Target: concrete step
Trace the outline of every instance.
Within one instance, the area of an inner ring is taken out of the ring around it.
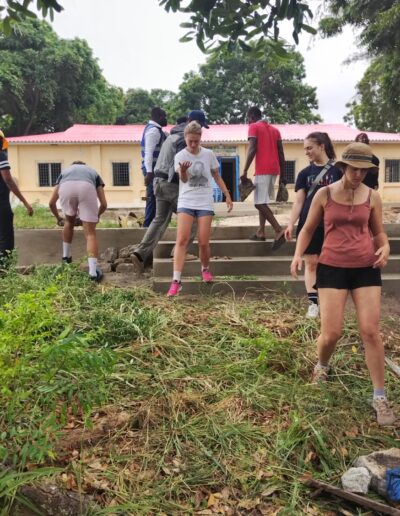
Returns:
[[[295,280],[290,275],[281,275],[279,276],[242,276],[236,277],[232,276],[220,277],[215,277],[215,281],[210,284],[205,284],[197,277],[184,277],[182,283],[183,287],[182,294],[200,294],[204,295],[227,294],[236,294],[255,293],[260,294],[263,292],[272,291],[293,293],[301,296],[305,295],[304,282],[302,278]],[[400,289],[400,274],[389,274],[385,273],[383,276],[383,292],[388,295],[393,295],[397,296]],[[153,284],[155,292],[166,293],[169,287],[171,278],[154,278]]]
[[[262,242],[256,242],[248,240],[233,239],[231,240],[220,240],[216,239],[210,241],[211,249],[211,256],[215,257],[266,256],[293,256],[295,248],[295,241],[287,242],[276,251],[271,250],[273,239]],[[166,258],[170,257],[175,241],[160,241],[154,251],[154,258]],[[391,254],[400,254],[400,237],[390,237]],[[198,251],[196,243],[189,247],[188,251],[197,255]]]
[[[211,232],[211,239],[219,240],[226,239],[230,240],[239,239],[247,239],[257,231],[258,227],[256,226],[213,226]],[[385,231],[389,237],[400,237],[400,224],[385,224]],[[163,237],[163,240],[175,240],[176,228],[168,228]],[[266,234],[267,238],[273,238],[274,232],[271,227],[272,226],[266,225]],[[144,231],[143,229],[130,230],[139,232]]]
[[[292,258],[291,256],[237,256],[228,258],[224,257],[211,259],[210,269],[215,276],[233,276],[248,275],[263,276],[267,274],[271,276],[280,276],[289,274],[290,265]],[[171,278],[173,270],[173,263],[171,258],[156,258],[153,263],[153,269],[154,277],[166,277]],[[385,273],[392,274],[400,274],[400,255],[391,255],[385,269]],[[200,274],[200,260],[186,261],[184,269],[184,276],[195,276]]]

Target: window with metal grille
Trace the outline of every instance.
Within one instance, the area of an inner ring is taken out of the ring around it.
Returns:
[[[400,182],[400,160],[396,159],[392,159],[390,160],[385,160],[385,182],[390,182],[388,183],[396,182]]]
[[[286,177],[288,184],[294,184],[295,182],[295,162],[294,160],[292,161],[285,161],[285,165]]]
[[[55,185],[58,177],[61,172],[61,163],[38,163],[38,171],[39,187],[50,187]]]
[[[130,186],[130,171],[129,162],[112,162],[113,182],[113,186]]]

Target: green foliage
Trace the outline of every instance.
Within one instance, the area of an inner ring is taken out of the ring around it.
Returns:
[[[268,42],[258,46],[250,45],[254,52],[247,52],[241,49],[229,52],[222,51],[208,58],[206,64],[200,65],[199,72],[190,72],[185,75],[173,104],[176,113],[184,113],[193,108],[203,109],[212,123],[245,123],[248,108],[254,105],[259,106],[273,123],[312,123],[322,120],[315,112],[317,108],[316,89],[304,83],[305,75],[304,62],[302,56],[291,48],[279,47],[283,57],[277,58],[277,44],[272,45]]]
[[[341,32],[345,25],[351,25],[359,31],[359,39],[361,44],[373,58],[362,80],[358,83],[356,97],[347,105],[350,109],[344,120],[353,123],[360,129],[374,131],[389,131],[396,132],[400,130],[400,90],[398,73],[400,61],[400,33],[399,29],[400,19],[400,2],[396,0],[330,0],[326,3],[329,10],[327,15],[320,20],[320,27],[325,36],[331,36]]]
[[[62,427],[68,406],[77,406],[87,415],[93,406],[103,401],[107,396],[104,380],[105,375],[111,371],[114,362],[113,353],[104,346],[93,346],[101,339],[101,329],[92,330],[85,333],[74,330],[66,317],[60,314],[58,305],[61,301],[58,289],[54,285],[41,290],[19,293],[9,302],[4,304],[0,316],[0,401],[3,408],[0,429],[1,434],[0,455],[1,460],[12,459],[24,465],[27,461],[41,462],[47,457],[52,457],[52,445],[56,436],[55,432]],[[57,421],[56,412],[57,408],[61,411]]]
[[[78,39],[64,40],[59,38],[48,23],[34,19],[19,23],[18,30],[6,38],[0,38],[0,110],[2,114],[2,129],[11,135],[62,131],[74,123],[113,123],[121,111],[123,103],[123,94],[121,90],[110,85],[105,81],[98,64],[86,42]]]
[[[359,38],[362,45],[366,47],[371,53],[377,54],[391,52],[399,46],[400,40],[400,34],[398,29],[400,21],[400,3],[396,0],[328,0],[325,4],[325,8],[329,11],[323,16],[320,22],[320,27],[323,33],[328,36],[334,35],[340,32],[345,25],[349,24],[361,30]]]
[[[189,296],[172,301],[145,289],[117,289],[95,285],[74,267],[38,267],[31,276],[18,277],[13,270],[0,280],[1,327],[0,354],[5,384],[16,391],[15,402],[7,392],[0,394],[1,409],[0,426],[1,444],[17,467],[24,469],[23,457],[30,461],[31,472],[0,472],[0,508],[9,507],[18,486],[57,472],[34,465],[32,459],[54,458],[54,442],[58,439],[71,407],[78,411],[87,403],[83,419],[88,425],[96,403],[114,405],[111,414],[130,413],[129,424],[114,429],[97,445],[84,443],[76,457],[62,456],[63,477],[75,479],[78,492],[93,494],[102,508],[96,514],[194,513],[206,510],[214,495],[213,510],[272,511],[293,514],[335,512],[337,502],[323,497],[310,501],[308,489],[300,481],[305,473],[332,482],[361,454],[396,445],[392,429],[377,428],[369,405],[370,381],[358,335],[355,318],[351,312],[346,319],[344,335],[333,358],[332,381],[320,386],[310,384],[310,375],[316,358],[315,341],[319,324],[303,317],[305,306],[300,300],[266,291],[262,300],[248,295],[244,299],[216,296]],[[383,334],[392,334],[390,353],[397,353],[399,318],[394,315],[382,325]],[[387,389],[391,400],[399,400],[400,388],[396,378],[387,372]]]
[[[136,89],[128,89],[125,95],[123,113],[117,120],[117,124],[146,124],[150,118],[151,110],[154,107],[160,107],[166,110],[168,114],[171,111],[170,106],[175,95],[172,91],[160,89],[153,89],[149,91],[138,88]],[[175,123],[174,119],[169,119],[169,123]]]
[[[56,220],[50,211],[48,207],[43,206],[37,203],[35,203],[32,205],[34,212],[33,216],[29,216],[26,209],[23,206],[19,205],[14,208],[14,227],[17,229],[39,229],[52,228],[56,227]]]
[[[392,54],[373,59],[360,82],[357,85],[357,93],[354,99],[346,106],[350,108],[349,113],[345,116],[345,121],[352,123],[358,128],[363,130],[389,132],[400,132],[400,82],[398,79],[398,72],[400,68],[400,55],[396,56]]]
[[[196,1],[174,0],[159,0],[159,4],[167,11],[182,12],[190,15],[190,21],[181,24],[182,28],[189,29],[181,39],[183,42],[195,40],[199,48],[204,52],[211,50],[223,50],[232,51],[235,47],[244,50],[250,50],[249,41],[256,39],[260,42],[266,39],[279,39],[279,25],[285,20],[292,20],[293,30],[292,36],[295,42],[298,43],[298,36],[303,30],[310,33],[315,33],[314,29],[307,24],[308,20],[312,18],[312,13],[307,4],[298,0],[263,0],[250,2],[245,0],[200,0]]]
[[[6,0],[7,6],[0,6],[0,35],[3,31],[8,37],[11,33],[15,24],[22,21],[27,18],[35,18],[36,14],[28,8],[33,0],[24,0],[22,3],[18,0]],[[53,12],[60,12],[64,9],[57,0],[36,0],[36,9],[45,17],[49,16],[52,21],[55,13]]]

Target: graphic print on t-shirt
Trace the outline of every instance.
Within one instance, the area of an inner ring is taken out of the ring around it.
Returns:
[[[188,172],[189,176],[188,182],[190,187],[208,187],[208,180],[207,176],[205,172],[204,163],[201,161],[194,161]]]

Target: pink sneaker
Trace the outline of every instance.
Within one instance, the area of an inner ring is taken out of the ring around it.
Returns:
[[[206,269],[202,271],[202,278],[203,282],[209,283],[213,281],[213,277],[211,273],[208,269]]]
[[[180,291],[182,288],[181,282],[174,280],[171,284],[169,289],[167,293],[167,296],[170,297],[177,296]]]

